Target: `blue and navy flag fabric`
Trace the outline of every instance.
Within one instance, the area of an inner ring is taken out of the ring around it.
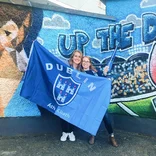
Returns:
[[[117,43],[117,45],[113,53],[112,54],[112,55],[107,65],[108,67],[109,65],[109,73],[111,71],[112,67],[116,54],[118,47],[119,43]]]
[[[106,78],[93,76],[73,69],[56,57],[36,41],[33,44],[31,55],[25,76],[23,85],[21,91],[20,95],[25,98],[37,104],[53,113],[61,118],[95,136],[99,127],[103,117],[108,107],[110,101],[111,91],[111,80]]]

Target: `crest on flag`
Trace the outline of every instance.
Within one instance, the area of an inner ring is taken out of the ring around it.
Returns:
[[[66,77],[59,74],[58,75],[54,83],[53,88],[53,96],[55,100],[58,105],[63,106],[68,104],[73,100],[77,93],[79,89],[80,85],[81,84],[76,82],[71,78],[73,77]]]

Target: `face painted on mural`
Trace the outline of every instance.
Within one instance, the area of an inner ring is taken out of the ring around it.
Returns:
[[[21,71],[25,71],[25,70],[27,63],[28,58],[27,58],[24,50],[22,45],[26,39],[28,30],[31,23],[31,14],[30,9],[28,10],[21,9],[20,7],[14,7],[10,5],[6,5],[2,4],[0,7],[0,20],[1,18],[0,25],[0,60],[1,64],[0,69],[0,76],[1,74],[0,83],[2,84],[0,90],[0,95],[3,97],[0,97],[1,101],[0,102],[0,116],[4,116],[4,110],[13,94],[19,83],[21,79],[22,75]],[[7,86],[9,86],[9,90],[8,88]]]
[[[0,18],[1,18],[0,27],[0,49],[1,55],[2,57],[3,53],[8,52],[10,56],[13,60],[16,65],[20,71],[24,71],[25,69],[24,65],[25,66],[27,62],[27,58],[25,52],[23,51],[23,47],[22,45],[26,39],[30,24],[31,24],[31,13],[29,8],[29,10],[25,10],[17,7],[13,7],[9,5],[2,5],[0,8],[1,13]],[[12,14],[11,15],[10,10],[12,10]],[[21,57],[23,62],[19,61],[21,59]]]
[[[9,50],[14,50],[11,48],[15,48],[14,47],[12,43],[13,39],[17,38],[19,30],[17,25],[16,24],[16,23],[11,20],[9,21],[0,28],[0,51],[3,52],[5,50],[9,52],[11,51]]]

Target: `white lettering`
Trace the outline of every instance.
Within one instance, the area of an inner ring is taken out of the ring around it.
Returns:
[[[78,79],[82,79],[79,77],[80,73],[77,73],[76,76]]]
[[[57,69],[61,71],[63,71],[63,65],[57,64],[56,65]],[[59,65],[60,65],[60,66],[59,67]]]
[[[68,113],[64,112],[60,109],[57,109],[57,112],[62,115],[68,118],[70,118],[70,115]]]
[[[89,90],[92,91],[97,88],[96,87],[95,85],[94,87],[94,83],[90,83],[88,86]]]
[[[56,107],[50,103],[47,105],[47,106],[55,111],[56,109]]]
[[[68,67],[67,68],[67,73],[72,74],[73,69]]]
[[[48,70],[52,70],[53,68],[53,64],[49,63],[46,63],[46,69]]]
[[[88,80],[88,79],[87,77],[84,81],[85,84]]]

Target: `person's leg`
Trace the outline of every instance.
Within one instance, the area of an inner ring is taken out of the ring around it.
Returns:
[[[62,119],[61,120],[61,127],[63,132],[68,133],[69,131],[69,127],[68,122]]]
[[[68,124],[65,120],[61,119],[61,125],[62,131],[62,135],[60,139],[62,141],[66,141],[68,136]]]
[[[69,140],[71,141],[75,141],[75,136],[73,132],[74,126],[66,121],[62,119],[61,120],[62,134],[61,138],[59,139],[62,141],[66,141],[69,136]]]
[[[89,140],[89,144],[91,144],[91,145],[95,143],[95,136],[91,135]]]
[[[106,113],[103,119],[106,129],[108,132],[110,136],[109,135],[109,139],[111,143],[114,147],[117,147],[118,145],[115,139],[113,130],[110,119],[107,112]]]
[[[113,135],[113,130],[110,119],[108,115],[108,113],[106,113],[103,119],[106,129],[110,135]]]
[[[68,136],[70,141],[75,141],[76,139],[74,133],[74,125],[73,125],[69,123],[68,124]]]

